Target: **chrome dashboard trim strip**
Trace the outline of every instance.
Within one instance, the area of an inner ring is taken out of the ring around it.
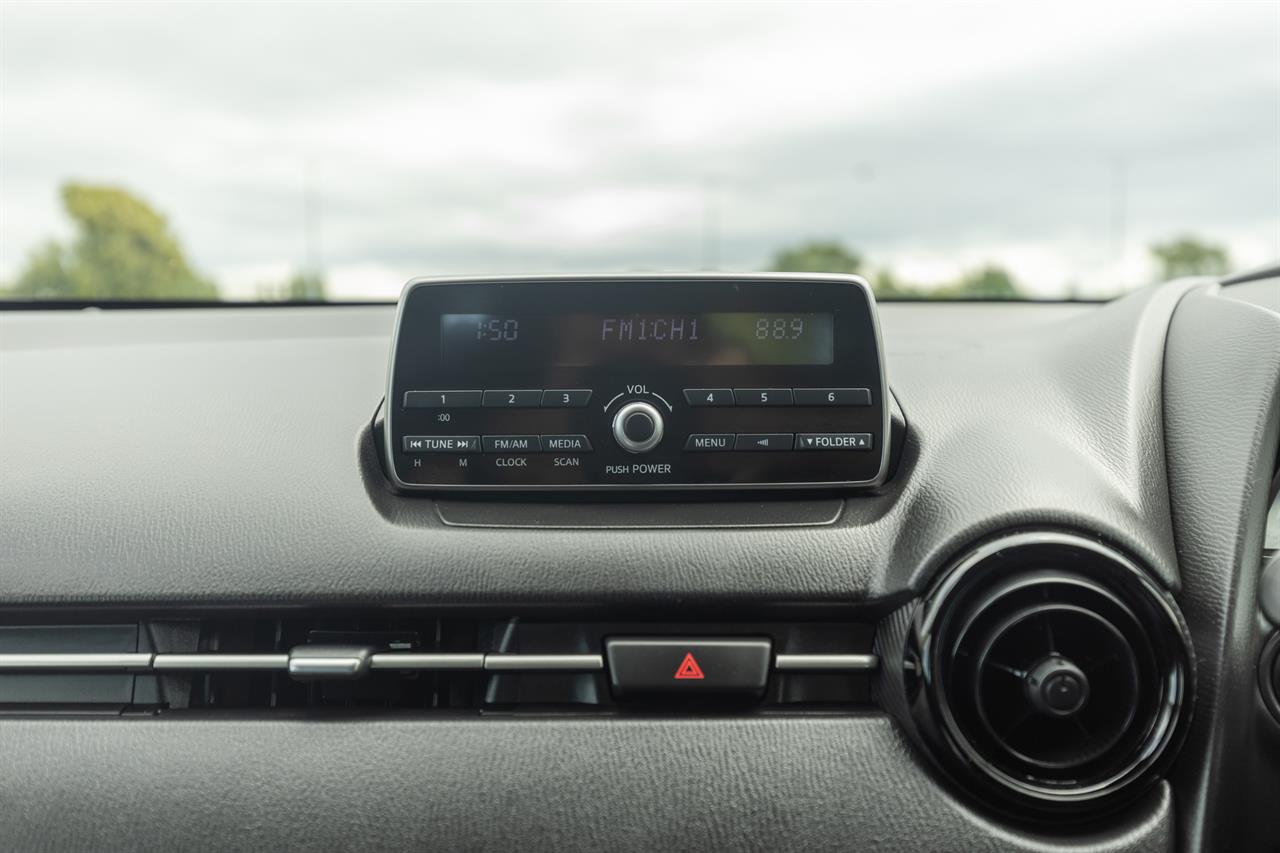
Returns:
[[[775,671],[784,672],[858,672],[873,671],[879,668],[879,659],[877,655],[869,654],[776,654],[774,664]]]

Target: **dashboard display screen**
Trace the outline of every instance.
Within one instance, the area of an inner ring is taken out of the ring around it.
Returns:
[[[460,363],[476,359],[539,363],[563,366],[584,366],[618,361],[697,366],[830,365],[834,359],[834,319],[832,313],[730,313],[506,315],[496,314],[445,314],[441,316],[441,356],[446,363]]]

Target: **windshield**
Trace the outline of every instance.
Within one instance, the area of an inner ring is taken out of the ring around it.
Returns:
[[[1178,275],[1223,273],[1280,259],[1280,4],[741,5],[257,3],[5,3],[0,5],[0,295],[4,300],[390,300],[410,277],[426,275],[681,270],[856,272],[868,278],[881,298],[1099,299]]]

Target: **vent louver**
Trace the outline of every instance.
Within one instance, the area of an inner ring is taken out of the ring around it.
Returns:
[[[1189,639],[1173,601],[1128,559],[1091,539],[1056,533],[1026,533],[1009,537],[974,551],[947,574],[918,610],[912,643],[922,686],[914,712],[947,765],[973,775],[1004,801],[1048,809],[1076,809],[1113,801],[1141,789],[1171,755],[1186,728],[1192,673]]]

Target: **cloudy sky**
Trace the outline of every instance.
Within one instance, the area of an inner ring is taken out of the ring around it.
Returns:
[[[335,298],[392,298],[412,275],[485,272],[765,267],[777,247],[809,238],[838,238],[909,281],[940,282],[989,261],[1005,265],[1037,295],[1102,294],[1152,277],[1147,244],[1188,232],[1227,245],[1238,268],[1280,259],[1280,3],[1111,3],[730,5],[328,3],[24,4],[0,2],[0,280],[12,279],[35,244],[71,232],[56,199],[60,182],[75,179],[128,186],[167,214],[194,264],[237,298],[310,265],[322,268]]]

